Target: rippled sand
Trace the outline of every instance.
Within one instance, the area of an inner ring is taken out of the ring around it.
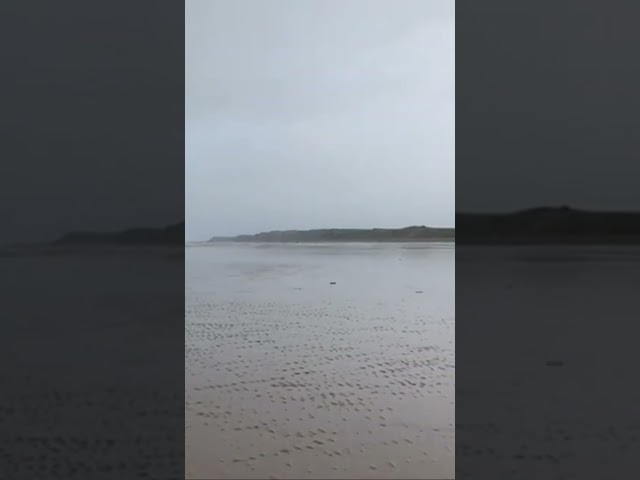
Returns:
[[[640,282],[640,247],[603,247],[539,246],[506,248],[459,247],[457,253],[457,293],[462,297],[460,317],[465,321],[458,331],[457,342],[463,378],[457,391],[458,410],[457,421],[457,478],[462,479],[506,478],[513,479],[587,479],[624,478],[640,470],[640,422],[636,421],[640,396],[631,386],[637,384],[637,335],[627,334],[637,322],[638,286]]]
[[[183,301],[181,291],[183,268],[181,249],[168,252],[93,251],[33,252],[0,258],[0,286],[6,294],[3,298],[3,334],[0,338],[0,377],[2,381],[0,400],[0,479],[46,479],[181,478],[183,474],[182,399],[181,384],[176,391],[167,391],[168,378],[181,379],[181,354],[182,312]]]
[[[194,478],[454,478],[455,369],[454,360],[454,247],[442,245],[348,245],[236,246],[188,247],[186,257],[185,343],[186,477]]]

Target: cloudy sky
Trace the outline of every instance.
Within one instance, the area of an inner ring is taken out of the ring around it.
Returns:
[[[640,34],[637,24],[640,2],[627,2],[623,8],[602,9],[603,3],[596,0],[582,0],[577,8],[573,2],[555,2],[552,13],[545,2],[514,2],[510,0],[487,0],[466,3],[457,10],[456,99],[457,108],[456,133],[456,208],[466,211],[509,211],[543,205],[567,205],[579,208],[606,210],[640,210],[638,187],[640,172],[638,128],[640,69],[636,60]]]
[[[455,59],[454,1],[446,0],[309,0],[305,1],[189,0],[186,4],[185,83],[185,196],[187,240],[270,230],[339,227],[400,227],[410,225],[450,226],[454,224],[455,196]]]
[[[134,227],[160,227],[183,220],[184,214],[183,48],[184,26],[182,4],[156,1],[151,9],[148,2],[77,2],[29,4],[25,2],[15,2],[2,10],[0,17],[0,56],[4,73],[0,78],[0,90],[4,92],[0,122],[2,157],[0,168],[0,245],[9,242],[51,241],[70,231],[81,230],[108,231]]]

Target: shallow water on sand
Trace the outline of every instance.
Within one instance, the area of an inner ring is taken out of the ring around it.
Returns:
[[[455,305],[455,247],[451,244],[414,244],[339,244],[295,245],[227,244],[186,247],[185,299],[185,437],[187,478],[437,478],[454,477],[455,370],[454,349]]]

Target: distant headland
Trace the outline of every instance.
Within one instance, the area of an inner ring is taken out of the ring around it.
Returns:
[[[253,235],[242,235],[231,237],[213,237],[208,242],[343,242],[400,242],[423,241],[455,241],[455,228],[432,228],[424,226],[412,226],[407,228],[393,229],[378,228],[370,229],[330,229],[296,230],[263,232]]]
[[[640,212],[589,211],[576,209],[566,206],[533,208],[509,213],[456,213],[456,227],[461,233],[457,243],[462,245],[557,244],[640,244]]]
[[[136,228],[113,232],[96,232],[86,231],[70,232],[55,240],[51,245],[58,246],[105,246],[128,245],[132,246],[137,245],[184,245],[185,233],[185,222],[176,224],[161,228]]]

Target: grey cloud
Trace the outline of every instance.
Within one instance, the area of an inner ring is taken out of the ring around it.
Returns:
[[[409,224],[450,225],[454,223],[454,6],[450,1],[311,1],[229,2],[193,0],[187,3],[186,75],[186,194],[187,238],[202,239],[214,234],[233,234],[276,228],[403,226]]]

